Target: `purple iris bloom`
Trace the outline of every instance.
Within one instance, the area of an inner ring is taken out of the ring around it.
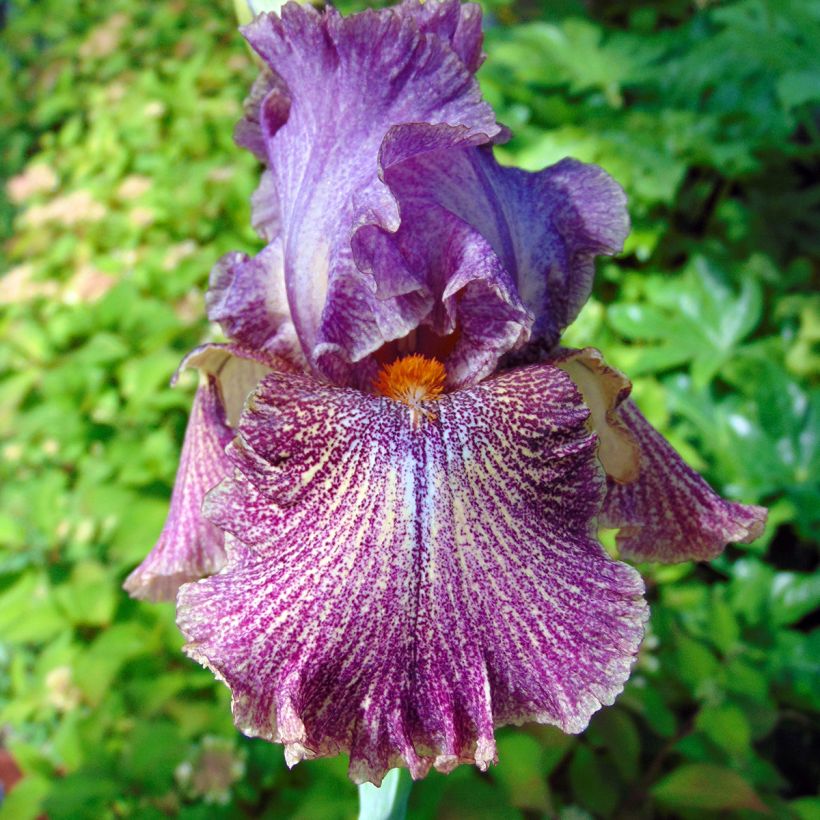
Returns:
[[[236,137],[266,165],[253,202],[254,226],[269,244],[255,257],[229,253],[213,270],[207,310],[233,342],[202,347],[185,362],[203,373],[188,429],[168,520],[156,547],[125,585],[136,597],[176,600],[187,652],[232,688],[235,723],[244,733],[283,743],[288,761],[347,752],[352,780],[379,782],[389,767],[408,766],[414,778],[470,761],[483,769],[496,759],[494,727],[536,720],[576,733],[622,690],[637,653],[648,613],[637,571],[609,556],[597,539],[597,526],[619,527],[619,553],[628,559],[672,561],[713,558],[730,541],[752,541],[763,529],[765,510],[723,500],[683,462],[629,399],[630,383],[595,351],[561,349],[560,335],[590,295],[595,256],[618,253],[629,228],[624,192],[602,169],[567,159],[536,174],[499,166],[491,148],[507,135],[481,97],[474,74],[482,60],[480,9],[456,0],[406,0],[394,8],[349,16],[289,3],[280,16],[260,15],[243,32],[267,67],[253,89]]]

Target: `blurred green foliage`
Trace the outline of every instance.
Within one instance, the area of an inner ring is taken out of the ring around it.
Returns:
[[[644,567],[653,609],[649,635],[632,679],[615,707],[601,711],[580,738],[537,726],[499,732],[500,764],[485,775],[464,767],[447,777],[435,773],[412,789],[412,818],[663,817],[820,817],[818,724],[820,464],[820,296],[815,287],[820,239],[820,9],[810,0],[527,2],[487,1],[489,62],[480,74],[485,93],[516,136],[498,155],[533,170],[568,155],[603,164],[629,191],[634,228],[623,257],[602,266],[593,298],[567,336],[570,344],[597,346],[635,379],[635,395],[647,414],[722,493],[771,508],[770,526],[760,542],[729,550],[711,566]],[[288,773],[279,748],[234,732],[225,689],[182,655],[171,606],[136,603],[119,590],[122,579],[152,545],[165,514],[194,383],[170,390],[167,380],[183,354],[207,334],[201,297],[209,268],[222,251],[260,247],[249,226],[248,198],[258,174],[254,159],[233,145],[230,134],[255,68],[234,26],[231,3],[13,0],[0,39],[0,141],[7,199],[0,201],[0,238],[5,259],[0,287],[0,741],[24,774],[0,807],[2,820],[126,817],[240,817],[351,818],[357,799],[342,759],[305,763]]]

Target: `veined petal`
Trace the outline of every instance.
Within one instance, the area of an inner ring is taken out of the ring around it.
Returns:
[[[673,563],[689,560],[710,560],[720,553],[728,542],[748,543],[759,537],[765,525],[767,512],[764,508],[724,500],[713,491],[701,476],[687,465],[664,438],[647,421],[631,399],[620,406],[619,415],[640,446],[640,474],[635,482],[621,484],[610,481],[600,521],[603,526],[622,528],[616,540],[621,554],[628,559]]]
[[[243,413],[237,440],[227,449],[236,472],[206,499],[206,514],[229,533],[227,566],[218,574],[180,589],[177,621],[189,641],[185,650],[231,686],[235,721],[243,732],[284,743],[290,765],[303,758],[349,752],[351,778],[378,783],[389,768],[405,764],[418,779],[433,766],[446,771],[465,761],[485,767],[495,759],[494,726],[531,721],[555,724],[570,732],[582,731],[594,711],[620,693],[641,640],[646,613],[642,582],[634,570],[609,558],[595,538],[595,520],[605,487],[594,438],[585,425],[589,414],[568,375],[549,364],[507,372],[467,390],[444,394],[416,413],[400,401],[323,385],[307,377],[273,373],[264,379]]]
[[[474,383],[494,371],[500,356],[528,341],[532,318],[520,299],[514,282],[489,243],[470,226],[457,217],[432,203],[402,200],[402,224],[394,235],[372,226],[360,230],[355,237],[353,247],[359,266],[374,275],[379,300],[374,314],[384,340],[399,339],[420,327],[428,331],[429,351],[418,336],[414,341],[414,351],[439,357],[446,365],[449,387],[454,388]],[[365,360],[356,367],[356,383],[363,385],[370,383],[375,362]],[[416,289],[414,302],[400,298],[391,303],[386,301],[387,295],[409,288],[404,282],[413,282]],[[448,336],[451,340],[451,349],[442,350]],[[396,302],[407,307],[401,312],[395,311]]]
[[[226,423],[223,405],[215,377],[206,377],[204,384],[197,390],[187,427],[167,520],[154,548],[125,581],[124,587],[132,597],[156,601],[173,600],[181,584],[210,574],[221,568],[225,560],[223,532],[201,516],[201,506],[205,493],[221,481],[229,472],[229,464],[224,450],[234,434]]]
[[[379,303],[371,276],[358,269],[351,250],[351,237],[361,226],[376,225],[393,232],[400,224],[398,204],[379,176],[378,150],[389,129],[403,123],[454,126],[452,139],[485,142],[501,132],[490,107],[482,101],[472,73],[480,58],[480,34],[475,7],[460,8],[456,0],[442,0],[422,9],[406,3],[396,9],[367,11],[344,18],[331,8],[320,14],[309,7],[287,4],[281,16],[261,15],[243,31],[251,44],[274,73],[256,88],[254,100],[268,89],[262,101],[251,105],[238,137],[255,151],[264,143],[270,174],[263,182],[271,197],[259,190],[254,220],[266,237],[279,231],[283,244],[287,294],[295,329],[312,366],[336,379],[349,365],[388,342],[381,329],[388,322],[388,333],[405,332],[429,300],[416,276],[403,282],[387,305]],[[392,307],[397,317],[385,316]]]
[[[240,412],[246,398],[262,378],[274,368],[290,370],[288,363],[258,352],[253,353],[231,345],[205,345],[188,354],[179,369],[190,366],[201,370],[202,382],[196,393],[186,432],[167,519],[156,545],[142,563],[126,579],[124,587],[132,597],[150,600],[173,600],[180,585],[215,572],[224,565],[224,533],[202,516],[201,509],[205,494],[230,474],[230,463],[224,451],[234,435]]]
[[[391,13],[413,19],[420,32],[431,35],[447,43],[459,58],[469,72],[474,73],[483,61],[482,45],[483,41],[481,8],[478,4],[456,0],[404,0],[391,9]],[[286,121],[290,103],[290,97],[287,87],[279,77],[268,70],[262,70],[244,104],[244,116],[237,125],[234,137],[237,143],[251,151],[263,162],[268,158],[261,123],[261,105],[272,89],[277,88],[276,98],[281,105],[278,127]],[[274,123],[270,123],[267,130],[271,134],[275,132]]]
[[[422,32],[434,34],[438,38],[448,42],[470,72],[475,73],[483,61],[484,56],[482,50],[483,39],[481,7],[476,3],[469,2],[463,3],[459,0],[404,0],[395,8],[398,13],[413,16]]]

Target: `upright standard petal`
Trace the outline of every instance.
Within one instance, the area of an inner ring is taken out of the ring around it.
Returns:
[[[223,532],[203,517],[201,509],[205,494],[230,474],[230,464],[224,450],[235,434],[235,428],[245,399],[263,377],[273,369],[291,370],[289,363],[260,352],[250,352],[233,345],[211,345],[196,349],[184,359],[177,374],[186,367],[196,367],[202,375],[202,383],[196,393],[186,432],[167,519],[156,545],[142,563],[126,579],[124,587],[132,597],[156,601],[173,600],[180,585],[215,572],[223,566],[225,559]]]
[[[764,508],[724,500],[713,491],[700,475],[688,466],[665,439],[652,427],[632,401],[626,401],[619,409],[621,418],[640,447],[640,474],[632,483],[617,483],[610,480],[600,519],[601,526],[621,528],[616,540],[622,555],[629,559],[672,563],[690,560],[707,561],[718,555],[729,542],[749,543],[761,535],[768,514]]]
[[[447,43],[459,58],[469,72],[474,73],[482,63],[484,57],[482,49],[483,40],[481,7],[476,3],[465,3],[458,0],[405,0],[390,10],[394,14],[412,18],[423,35],[431,35]],[[291,100],[287,88],[280,77],[264,69],[255,82],[244,105],[244,116],[237,125],[234,136],[237,143],[251,151],[263,162],[267,162],[267,152],[261,124],[261,110],[263,102],[273,89],[278,89],[275,98],[281,105],[279,120],[280,125],[286,121]],[[268,132],[272,134],[273,130],[269,125]]]
[[[484,58],[482,47],[483,41],[481,8],[478,3],[466,2],[459,0],[404,0],[394,8],[400,14],[414,17],[422,33],[430,33],[442,40],[447,41],[471,73],[476,72]]]
[[[284,743],[290,765],[303,758],[349,752],[351,778],[378,783],[389,768],[406,764],[417,779],[434,766],[446,772],[462,761],[485,767],[495,759],[494,726],[531,721],[556,724],[568,732],[582,731],[593,712],[620,693],[641,639],[646,612],[642,582],[634,570],[609,558],[595,538],[595,520],[605,487],[594,436],[586,428],[588,413],[568,375],[549,364],[511,371],[470,388],[415,405],[405,380],[420,369],[416,361],[393,377],[394,394],[411,403],[319,384],[307,377],[270,374],[246,406],[237,440],[228,449],[235,475],[207,497],[206,514],[229,533],[227,566],[218,574],[180,589],[177,620],[188,641],[186,652],[210,668],[232,688],[235,722],[244,733]],[[442,380],[433,371],[428,395],[437,396]]]
[[[490,146],[418,152],[408,157],[403,142],[394,136],[384,144],[381,154],[384,178],[404,209],[411,206],[418,211],[435,209],[459,219],[493,251],[530,317],[526,336],[543,348],[553,348],[563,330],[573,321],[591,292],[595,256],[619,253],[630,228],[625,193],[603,169],[568,158],[535,174],[497,164]],[[426,237],[413,220],[403,219],[399,234],[406,231],[412,238],[404,244],[422,244]]]
[[[364,225],[376,225],[393,232],[400,223],[398,203],[379,177],[378,150],[389,129],[400,124],[453,125],[452,140],[484,142],[501,132],[491,109],[482,99],[472,72],[480,60],[480,32],[475,9],[462,10],[456,0],[443,0],[417,10],[408,3],[396,9],[363,12],[343,19],[333,8],[320,13],[309,7],[287,4],[279,17],[263,14],[245,29],[246,38],[274,72],[256,88],[255,99],[239,137],[244,143],[258,151],[260,133],[270,171],[264,182],[271,197],[257,196],[258,225],[267,237],[278,231],[282,239],[288,300],[298,336],[312,366],[342,382],[350,364],[377,350],[384,342],[410,332],[431,307],[423,282],[412,276],[394,279],[390,297],[377,297],[372,277],[358,268],[351,251],[351,236]],[[263,201],[269,204],[270,217],[261,217]]]

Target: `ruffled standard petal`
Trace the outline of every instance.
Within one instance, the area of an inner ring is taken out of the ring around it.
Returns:
[[[400,338],[410,331],[419,330],[413,343],[414,350],[444,360],[451,389],[474,383],[493,372],[501,356],[529,340],[532,318],[520,298],[514,281],[488,242],[464,221],[431,202],[401,198],[402,224],[394,234],[372,226],[361,228],[354,238],[353,249],[359,267],[373,275],[380,301],[374,314],[384,339]],[[415,281],[426,298],[416,301],[417,310],[399,314],[384,298],[400,287],[402,281]],[[355,382],[363,386],[371,382],[378,355],[357,363]]]
[[[206,515],[231,534],[227,567],[218,574],[180,589],[177,621],[189,641],[186,651],[231,686],[236,724],[244,733],[284,743],[288,761],[349,751],[351,778],[378,783],[389,768],[405,764],[418,779],[432,766],[447,771],[463,761],[485,767],[495,759],[494,726],[527,721],[553,723],[572,733],[583,730],[593,712],[620,693],[641,639],[646,613],[642,582],[634,570],[609,558],[595,538],[595,518],[605,489],[594,437],[586,428],[588,413],[568,375],[546,364],[506,373],[467,390],[443,395],[416,413],[400,401],[322,385],[306,377],[270,374],[247,404],[235,443],[228,450],[236,472],[206,499]]]
[[[484,57],[482,49],[483,40],[481,7],[476,3],[469,2],[464,3],[459,0],[404,0],[394,8],[400,14],[414,17],[422,33],[430,33],[442,40],[447,41],[469,71],[474,74],[483,62]]]
[[[204,380],[196,393],[186,432],[167,519],[156,545],[145,559],[126,579],[124,587],[132,597],[156,601],[173,600],[181,584],[217,572],[225,562],[224,533],[202,516],[201,508],[205,494],[230,474],[230,463],[224,451],[234,435],[240,412],[246,398],[262,378],[274,368],[290,370],[288,363],[258,352],[253,353],[231,345],[204,345],[187,356],[179,368],[192,367],[200,370]]]
[[[246,37],[274,73],[256,89],[255,98],[268,89],[258,106],[254,102],[239,136],[243,142],[258,151],[260,133],[271,175],[263,181],[270,195],[270,217],[262,217],[264,194],[257,195],[257,223],[267,237],[279,230],[283,243],[287,294],[294,325],[311,365],[340,381],[346,366],[380,347],[386,341],[375,312],[385,315],[391,306],[390,333],[408,333],[430,307],[423,283],[410,276],[395,288],[388,305],[378,303],[372,278],[357,267],[351,251],[351,237],[361,226],[376,225],[393,232],[400,223],[398,204],[379,176],[378,151],[389,129],[403,123],[455,126],[454,139],[485,142],[501,132],[491,109],[483,100],[472,73],[480,58],[480,37],[475,10],[462,11],[455,0],[443,0],[426,9],[399,8],[364,12],[343,19],[333,8],[320,14],[309,7],[288,4],[280,17],[263,14],[244,30]]]
[[[412,19],[422,34],[432,36],[448,44],[470,73],[475,73],[484,60],[481,7],[475,3],[464,3],[459,0],[405,0],[391,9],[391,13]],[[261,110],[263,102],[273,89],[278,91],[269,103],[276,101],[280,104],[279,116],[266,127],[269,134],[275,133],[275,125],[281,126],[286,121],[290,105],[290,96],[286,85],[280,77],[263,68],[244,104],[244,115],[237,125],[234,136],[237,143],[251,151],[263,162],[267,162],[267,150],[261,124],[262,117]]]
[[[532,320],[526,324],[527,338],[547,350],[557,344],[561,331],[573,321],[590,294],[594,273],[594,257],[619,252],[630,229],[624,190],[600,167],[566,159],[535,174],[497,164],[490,146],[437,149],[408,155],[403,140],[396,133],[386,140],[380,156],[384,179],[402,205],[402,213],[411,207],[418,211],[436,209],[456,217],[472,229],[472,235],[490,246]],[[403,218],[399,239],[405,231],[404,245],[423,245],[427,236],[411,219]],[[390,274],[388,269],[373,272],[377,281]]]
[[[640,474],[633,483],[617,483],[610,481],[600,520],[601,526],[621,528],[616,540],[621,554],[628,559],[672,563],[690,560],[707,561],[718,555],[729,542],[749,543],[759,537],[765,525],[767,512],[764,508],[724,500],[713,491],[701,476],[687,465],[665,439],[647,421],[632,401],[626,401],[619,410],[621,418],[640,446]]]

